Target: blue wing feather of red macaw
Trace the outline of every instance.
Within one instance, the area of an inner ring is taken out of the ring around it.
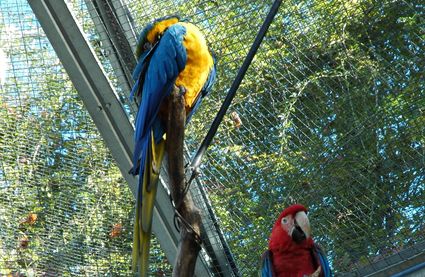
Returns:
[[[332,272],[331,272],[329,264],[325,255],[321,248],[316,244],[315,243],[311,251],[317,262],[321,267],[321,272],[320,276],[323,277],[332,277]],[[269,249],[263,253],[261,260],[261,264],[259,274],[259,276],[264,277],[276,277],[275,273],[273,269],[272,258],[272,253]]]
[[[322,275],[320,276],[327,277],[331,277],[332,275],[332,274],[329,263],[324,252],[323,251],[317,244],[314,244],[313,250],[313,254],[321,267],[322,273]]]
[[[274,277],[275,275],[273,268],[271,254],[272,256],[272,252],[268,250],[263,253],[262,258],[261,265],[260,269],[259,276],[264,277]]]

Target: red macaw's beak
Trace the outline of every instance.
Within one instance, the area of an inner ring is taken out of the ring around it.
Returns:
[[[296,213],[294,220],[294,227],[292,230],[291,238],[297,243],[299,243],[306,239],[308,239],[311,235],[311,230],[309,220],[306,213],[303,211],[299,211],[301,212]]]

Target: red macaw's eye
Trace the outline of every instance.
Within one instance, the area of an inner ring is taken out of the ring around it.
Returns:
[[[286,216],[281,219],[281,227],[290,237],[293,229],[293,226],[294,222],[291,216]]]

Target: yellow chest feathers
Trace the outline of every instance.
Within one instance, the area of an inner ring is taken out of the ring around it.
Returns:
[[[183,45],[185,46],[187,53],[187,62],[185,68],[179,75],[176,81],[176,86],[184,86],[186,89],[185,99],[186,105],[186,111],[193,107],[195,101],[207,79],[210,71],[213,66],[213,60],[204,37],[200,30],[193,24],[185,22],[180,22],[178,23],[186,28],[186,34],[184,38]]]

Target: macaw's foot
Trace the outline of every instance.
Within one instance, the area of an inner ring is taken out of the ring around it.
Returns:
[[[181,85],[180,86],[174,85],[174,87],[172,93],[173,94],[179,96],[183,96],[185,95],[187,91],[185,87]]]
[[[321,272],[321,266],[319,266],[315,272],[308,276],[309,277],[319,277]]]

